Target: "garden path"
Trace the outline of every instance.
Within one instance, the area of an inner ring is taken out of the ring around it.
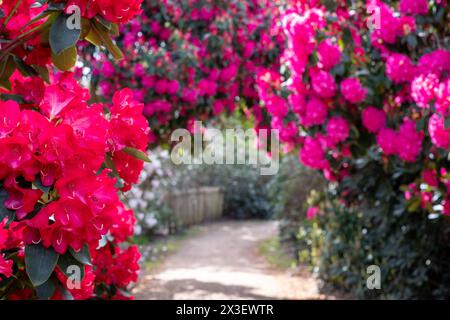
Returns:
[[[200,226],[200,231],[182,241],[178,249],[167,257],[155,270],[143,274],[140,281],[133,291],[137,299],[276,299],[323,299],[331,297],[319,294],[317,280],[305,271],[295,273],[291,270],[284,270],[272,267],[259,253],[259,247],[261,242],[277,234],[277,221],[225,221]]]

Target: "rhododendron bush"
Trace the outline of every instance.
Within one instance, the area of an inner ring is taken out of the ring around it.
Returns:
[[[392,187],[402,187],[409,211],[423,210],[442,215],[450,215],[450,175],[449,168],[450,126],[449,91],[450,53],[445,35],[446,26],[445,19],[446,1],[435,2],[406,0],[385,2],[373,0],[349,4],[345,2],[298,1],[292,2],[283,15],[283,25],[287,40],[286,49],[281,59],[289,70],[289,76],[270,70],[262,71],[258,80],[259,92],[272,128],[280,129],[280,137],[288,149],[300,146],[299,160],[310,168],[321,170],[329,181],[339,183],[341,195],[350,203],[361,198],[361,192],[376,187],[382,198],[392,194],[383,181],[369,180],[391,178]],[[359,181],[354,177],[363,172],[377,166],[377,174]],[[255,117],[264,125],[268,125],[266,117]]]
[[[330,195],[352,210],[354,225],[361,226],[351,235],[345,234],[345,218],[340,219],[337,211],[328,218],[330,223],[330,248],[322,248],[322,253],[331,250],[326,280],[340,281],[347,290],[352,285],[361,293],[360,279],[350,279],[344,270],[355,267],[355,274],[360,275],[365,265],[376,264],[386,271],[383,275],[383,283],[394,283],[398,288],[387,288],[401,297],[448,296],[448,291],[432,292],[439,283],[438,277],[445,274],[448,280],[448,269],[444,268],[448,258],[449,241],[448,232],[425,239],[423,235],[436,230],[435,223],[448,226],[450,211],[450,98],[449,94],[450,53],[448,39],[448,18],[447,1],[408,0],[392,1],[315,1],[293,0],[283,13],[282,21],[287,43],[281,60],[288,71],[276,72],[272,69],[261,72],[257,81],[264,113],[254,112],[259,126],[269,126],[278,129],[286,150],[299,150],[299,161],[313,169],[320,170],[329,181]],[[330,211],[322,197],[313,210],[317,218]],[[434,241],[432,250],[422,250],[430,247],[426,241]],[[347,248],[344,260],[343,245]]]
[[[118,58],[122,54],[111,38],[120,23],[125,23],[139,12],[140,0],[81,0],[59,1],[9,0],[0,2],[0,35],[1,39],[0,60],[0,146],[0,299],[54,298],[52,299],[125,298],[127,285],[137,279],[139,253],[135,246],[126,246],[125,241],[133,234],[134,216],[120,201],[118,191],[129,191],[131,184],[136,183],[143,166],[148,140],[148,123],[142,114],[144,105],[135,101],[131,89],[117,90],[109,104],[89,104],[90,92],[81,86],[70,71],[77,60],[77,42],[87,40],[107,49]],[[78,5],[81,13],[81,29],[69,28],[71,16],[67,10],[72,5]]]
[[[87,65],[94,70],[91,81],[99,97],[108,100],[121,84],[125,81],[132,87],[136,98],[145,102],[144,113],[149,118],[154,144],[166,142],[173,129],[183,127],[189,127],[194,120],[207,120],[228,111],[234,111],[237,106],[258,107],[259,98],[255,85],[256,76],[261,68],[279,69],[278,56],[284,44],[284,38],[280,28],[278,2],[270,0],[221,1],[203,0],[164,0],[152,1],[148,0],[143,2],[143,13],[124,27],[123,34],[118,40],[126,52],[126,59],[116,62],[108,60],[106,56]]]

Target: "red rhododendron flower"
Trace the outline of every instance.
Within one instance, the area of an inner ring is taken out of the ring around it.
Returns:
[[[107,0],[69,0],[66,7],[68,8],[72,5],[76,5],[80,7],[86,16],[87,17],[91,18],[98,14],[99,14],[107,20],[111,22],[117,22],[122,23],[127,22],[136,15],[140,12],[140,7],[143,0],[119,0],[115,1]]]
[[[2,254],[0,254],[0,275],[2,275],[8,278],[12,276],[12,271],[13,261],[11,260],[6,260]]]
[[[38,200],[40,199],[43,192],[41,190],[37,190],[27,189],[19,187],[15,179],[11,177],[6,179],[4,183],[4,187],[9,194],[9,198],[4,203],[5,207],[11,210],[14,210],[17,218],[22,220],[29,213],[34,210],[34,208]]]

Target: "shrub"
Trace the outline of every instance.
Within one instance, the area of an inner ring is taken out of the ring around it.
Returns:
[[[298,259],[301,249],[301,245],[298,239],[298,233],[300,228],[304,225],[303,223],[306,219],[306,213],[308,208],[307,199],[309,194],[315,190],[321,192],[325,187],[325,179],[318,173],[308,169],[300,164],[295,156],[291,155],[287,155],[281,159],[279,173],[272,178],[268,187],[270,193],[270,199],[273,206],[274,217],[280,220],[280,238],[282,242],[288,250],[290,254]]]
[[[118,192],[128,190],[137,180],[142,167],[148,142],[148,123],[142,115],[143,105],[135,101],[131,91],[126,89],[116,91],[110,104],[91,104],[88,90],[80,86],[71,72],[55,72],[53,65],[62,71],[70,71],[77,61],[77,41],[103,38],[102,42],[118,59],[122,54],[111,39],[110,28],[118,28],[117,24],[126,22],[139,12],[140,0],[99,1],[87,7],[85,1],[25,1],[0,1],[0,32],[2,40],[0,57],[0,299],[50,299],[127,298],[126,289],[129,283],[137,280],[139,253],[136,246],[126,246],[125,241],[133,233],[134,215],[119,199]],[[81,5],[82,30],[69,28],[66,7],[74,3]]]
[[[92,61],[93,76],[90,80],[94,90],[100,98],[109,101],[116,90],[122,83],[126,83],[133,88],[136,98],[143,101],[145,105],[144,112],[148,118],[152,132],[152,142],[154,146],[169,142],[169,136],[174,129],[190,127],[193,121],[213,118],[221,114],[234,112],[237,100],[243,102],[249,107],[257,106],[259,99],[255,84],[255,78],[260,67],[279,69],[278,55],[284,43],[283,35],[279,30],[279,12],[277,2],[270,0],[257,1],[251,0],[177,0],[173,1],[161,0],[145,0],[143,4],[143,13],[123,28],[123,35],[117,41],[127,52],[127,58],[119,62],[110,61],[105,55],[98,61]]]
[[[297,150],[300,161],[310,168],[322,171],[332,191],[331,203],[340,202],[341,206],[333,206],[322,212],[331,226],[319,225],[325,235],[323,252],[324,262],[322,276],[327,280],[341,285],[362,296],[366,295],[362,278],[368,263],[380,264],[385,273],[385,292],[378,297],[446,297],[449,293],[444,289],[448,284],[448,218],[450,206],[450,174],[448,170],[450,139],[448,94],[450,53],[446,39],[446,2],[422,1],[387,1],[371,0],[366,2],[330,1],[291,1],[283,15],[283,25],[287,40],[286,49],[281,58],[285,65],[278,73],[272,69],[261,72],[257,82],[264,112],[256,111],[257,127],[270,126],[280,131],[280,137],[288,149]],[[312,206],[309,216],[317,215],[320,211]],[[360,233],[364,230],[368,235],[362,238]],[[431,266],[423,265],[429,258]],[[310,234],[306,228],[301,234]]]
[[[437,219],[427,219],[427,212],[394,212],[390,215],[382,215],[378,210],[369,208],[356,208],[350,209],[336,201],[332,201],[333,196],[325,201],[321,199],[321,214],[314,220],[305,221],[299,233],[299,241],[304,245],[304,257],[311,258],[305,262],[311,262],[319,276],[329,288],[344,290],[358,298],[373,299],[448,299],[450,295],[449,285],[450,275],[448,271],[450,226],[448,222]],[[366,270],[369,265],[378,265],[381,271],[381,290],[369,290],[366,285],[367,275]]]

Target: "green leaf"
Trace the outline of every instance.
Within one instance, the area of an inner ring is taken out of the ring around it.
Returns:
[[[412,34],[409,34],[406,38],[406,39],[408,46],[409,46],[414,49],[415,48],[417,47],[417,43],[418,45],[417,39],[415,35],[411,33]]]
[[[91,259],[88,248],[85,244],[79,252],[77,252],[71,248],[69,250],[73,257],[78,261],[83,264],[90,265],[92,265],[91,260]]]
[[[35,287],[39,286],[46,282],[50,277],[57,263],[59,255],[51,248],[46,248],[39,244],[34,244],[30,245],[25,245],[25,259],[26,271],[31,281]]]
[[[53,3],[53,2],[48,5],[47,10],[54,11],[60,11],[64,10],[66,4],[64,3],[58,2],[60,3]]]
[[[111,39],[109,33],[109,31],[103,29],[94,22],[92,26],[92,30],[97,38],[100,39],[103,44],[108,50],[114,58],[114,59],[119,60],[123,59],[123,54],[119,48],[114,43]]]
[[[49,300],[53,295],[55,291],[56,287],[56,281],[54,278],[50,278],[44,283],[40,285],[35,288],[36,290],[37,295],[40,300]]]
[[[32,67],[26,64],[22,59],[17,56],[13,56],[13,59],[20,73],[25,77],[30,77],[37,76],[38,74],[36,70]]]
[[[67,26],[69,25],[68,20],[70,16],[63,13],[56,18],[51,27],[49,37],[49,41],[52,51],[55,55],[59,55],[65,50],[72,47],[76,44],[80,37],[81,30],[76,28],[71,29]]]
[[[48,193],[50,191],[51,187],[51,186],[43,186],[39,173],[36,177],[35,181],[33,183],[34,186],[40,190],[45,193]]]
[[[112,36],[116,37],[120,35],[119,27],[118,24],[114,23],[116,24],[112,24],[110,29],[109,32]]]
[[[327,10],[331,12],[332,12],[336,11],[337,7],[337,3],[333,0],[326,0],[322,1],[322,2]]]
[[[54,64],[59,70],[63,71],[67,71],[71,69],[71,68],[75,66],[77,59],[77,51],[75,46],[71,46],[73,47],[68,48],[62,52],[58,55],[56,55],[52,53],[52,60]]]
[[[21,95],[13,94],[1,94],[1,99],[5,101],[9,101],[10,100],[15,101],[19,103],[23,103],[25,102],[22,96]]]
[[[48,68],[44,66],[34,65],[33,66],[33,67],[37,72],[42,79],[47,83],[50,83],[49,73]]]
[[[8,219],[8,223],[12,222],[14,219],[15,213],[7,208],[6,208],[4,204],[7,199],[9,198],[9,194],[8,193],[5,189],[1,188],[0,189],[0,222],[4,220],[6,218]]]
[[[72,295],[65,287],[58,284],[58,287],[60,290],[64,300],[74,300],[74,297]]]
[[[13,90],[12,89],[12,86],[10,80],[8,79],[0,79],[0,87],[2,87],[9,91]]]
[[[53,11],[48,9],[43,11],[35,17],[27,22],[25,25],[23,25],[21,29],[23,30],[24,29],[28,26],[33,24],[45,18],[45,17],[50,16],[48,22],[58,14]]]
[[[130,147],[126,147],[122,150],[126,153],[132,156],[137,159],[147,162],[151,162],[147,155],[143,152],[135,148]]]
[[[6,82],[9,82],[10,77],[13,73],[15,71],[16,67],[13,56],[12,55],[8,55],[7,57],[3,59],[0,63],[0,79],[1,83],[6,85]]]
[[[97,14],[96,19],[104,29],[109,31],[111,29],[112,25],[112,23],[111,22],[106,20],[106,19],[99,15],[98,16]]]
[[[444,121],[444,125],[445,129],[449,129],[450,127],[450,116],[447,116]]]
[[[80,269],[81,275],[81,279],[85,278],[84,277],[84,264],[79,261],[73,257],[73,256],[69,251],[65,254],[60,256],[58,260],[58,264],[57,264],[61,271],[69,278],[72,274],[73,273],[69,272],[69,268],[72,266],[76,266]]]
[[[30,7],[31,8],[39,8],[46,4],[49,1],[45,0],[35,0],[37,1],[33,3]]]
[[[415,198],[411,200],[410,200],[407,206],[407,211],[410,212],[414,212],[418,210],[421,204],[421,202],[420,198]]]
[[[352,38],[351,30],[347,27],[346,26],[343,30],[342,40],[343,40],[345,46],[352,46],[353,44],[353,36]]]
[[[102,43],[102,41],[101,39],[95,30],[91,27],[89,30],[88,34],[85,36],[85,40],[89,41],[89,42],[98,47],[101,47]]]

